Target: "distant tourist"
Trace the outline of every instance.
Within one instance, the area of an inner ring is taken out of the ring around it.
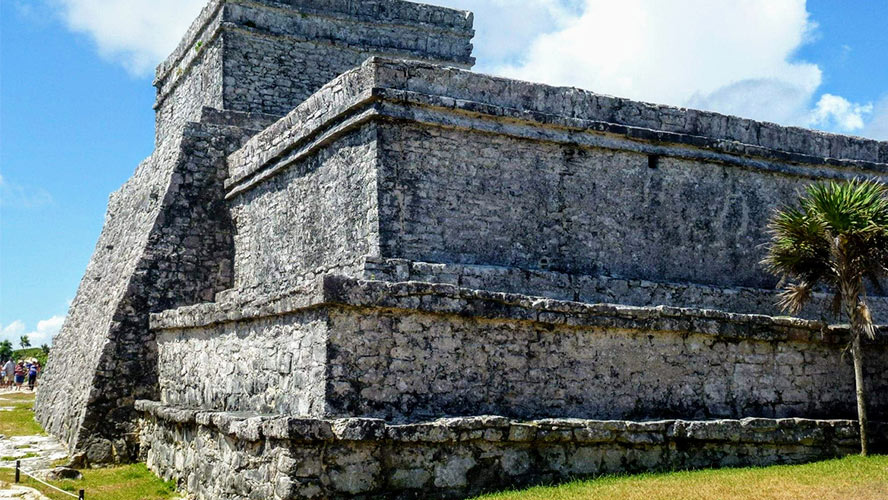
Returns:
[[[0,387],[7,387],[12,385],[13,381],[13,374],[15,365],[12,359],[8,360],[0,366]]]
[[[28,386],[30,391],[33,391],[36,383],[37,377],[40,367],[39,363],[37,361],[33,361],[28,368]]]
[[[14,376],[15,390],[20,390],[25,378],[27,371],[23,361],[19,361],[14,368]]]

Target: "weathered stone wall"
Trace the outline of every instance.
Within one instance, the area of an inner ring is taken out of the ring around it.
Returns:
[[[855,413],[853,371],[840,357],[845,344],[822,344],[810,333],[797,340],[790,340],[801,333],[767,329],[758,335],[702,334],[696,331],[662,330],[656,327],[624,329],[588,326],[566,327],[543,323],[474,320],[461,317],[398,312],[344,311],[331,318],[328,342],[328,415],[374,417],[400,421],[444,415],[496,414],[519,418],[569,417],[602,419],[713,418],[770,417],[852,418]],[[888,360],[885,349],[871,350],[868,383],[875,393],[888,389],[888,379],[879,367]],[[872,407],[875,415],[886,411],[885,398],[874,397]]]
[[[776,281],[757,264],[763,256],[761,243],[767,241],[766,225],[774,209],[794,196],[808,179],[706,162],[663,157],[656,168],[650,168],[647,154],[583,147],[444,128],[398,123],[380,127],[380,255],[418,261],[503,266],[586,275],[600,274],[655,281],[688,282],[721,286],[774,287]]]
[[[207,106],[228,110],[263,113],[283,116],[333,78],[358,65],[371,54],[427,60],[470,68],[475,60],[471,57],[472,17],[466,12],[396,0],[387,0],[367,3],[336,0],[304,2],[281,2],[269,0],[213,0],[202,12],[173,54],[158,69],[154,84],[157,88],[157,144],[188,121],[195,121],[202,107]]]
[[[168,405],[219,410],[246,410],[277,414],[320,415],[325,414],[326,340],[328,325],[326,314],[318,311],[306,311],[297,314],[259,319],[252,323],[229,323],[201,330],[176,330],[161,332],[158,337],[159,349],[157,361],[160,380],[160,400]]]
[[[303,165],[328,155],[331,147],[375,124],[377,155],[373,158],[378,202],[370,204],[377,222],[355,239],[338,239],[335,254],[352,252],[356,244],[369,247],[362,275],[404,276],[397,268],[445,265],[441,273],[416,273],[438,283],[465,278],[470,287],[587,300],[648,305],[711,307],[738,312],[777,313],[767,299],[777,282],[759,266],[767,236],[765,227],[774,209],[793,200],[800,189],[813,180],[863,175],[887,179],[881,143],[784,128],[713,114],[635,103],[581,91],[500,79],[422,63],[374,59],[334,80],[288,115],[258,135],[229,158],[228,196],[244,211],[266,191],[279,192]],[[252,280],[289,286],[315,267],[298,265],[255,273]],[[295,257],[312,249],[298,245],[266,244],[269,263],[281,251]],[[274,196],[282,203],[269,213],[299,212],[303,198]],[[251,247],[235,252],[252,255],[272,235],[258,228]],[[877,296],[873,301],[878,319],[888,312],[888,300]],[[620,281],[651,284],[645,292],[620,285]],[[823,315],[822,299],[805,313],[814,318]],[[554,281],[512,278],[546,272]],[[330,253],[329,239],[312,243]],[[392,271],[379,263],[400,261]],[[245,232],[256,219],[238,225]],[[781,150],[776,137],[790,141]]]
[[[769,211],[793,198],[796,190],[815,179],[888,178],[888,143],[839,136],[480,75],[424,62],[372,59],[328,83],[333,76],[376,54],[471,67],[471,14],[395,0],[212,0],[157,74],[157,151],[110,202],[106,226],[53,353],[36,411],[46,428],[95,462],[132,458],[137,448],[135,399],[159,400],[170,409],[143,403],[150,414],[142,437],[153,466],[206,498],[289,497],[300,495],[460,495],[501,484],[639,468],[801,460],[849,451],[848,423],[765,422],[696,424],[703,436],[688,445],[685,423],[553,423],[568,445],[520,433],[542,425],[486,419],[458,446],[452,437],[477,421],[463,420],[425,428],[355,420],[328,424],[292,417],[380,417],[390,422],[419,422],[446,415],[496,414],[525,419],[556,416],[586,418],[851,417],[854,413],[851,370],[840,357],[848,332],[811,321],[705,310],[760,312],[772,280],[757,267]],[[883,334],[868,350],[872,418],[885,418],[888,376],[878,369],[888,358]],[[600,301],[695,306],[690,309],[583,304]],[[199,408],[279,415],[248,420]],[[725,430],[745,425],[764,434],[739,438]],[[876,318],[887,311],[885,297],[875,297]],[[505,429],[521,445],[501,444]],[[322,447],[326,462],[310,461]]]
[[[85,450],[92,461],[130,460],[137,446],[134,426],[136,415],[132,405],[135,399],[157,397],[156,345],[153,332],[148,328],[148,313],[209,300],[232,284],[232,225],[224,203],[225,156],[257,131],[222,124],[191,124],[184,129],[180,141],[166,141],[111,198],[103,231],[67,318],[56,340],[35,406],[37,418],[47,431],[61,438],[73,450]],[[261,117],[240,117],[242,123],[252,125],[263,122]],[[224,120],[227,116],[209,112],[212,118]]]
[[[291,293],[277,303],[202,305],[154,315],[152,325],[157,330],[163,403],[193,408],[299,414],[320,417],[372,417],[395,421],[415,421],[446,415],[495,414],[518,418],[563,417],[604,419],[790,417],[849,418],[855,414],[853,371],[848,360],[841,357],[847,338],[840,330],[825,331],[819,322],[686,309],[598,306],[426,284],[391,284],[326,278],[319,289]],[[888,377],[881,368],[888,360],[888,350],[882,341],[868,348],[868,382],[872,417],[879,420],[888,410]]]
[[[169,182],[170,171],[178,160],[179,146],[170,142],[156,152],[138,167],[132,178],[116,193],[111,195],[103,230],[60,333],[55,337],[49,363],[43,375],[35,407],[37,418],[47,431],[57,436],[72,449],[78,442],[85,411],[94,390],[96,371],[103,359],[107,364],[107,344],[118,328],[114,319],[127,294],[131,279],[136,270],[152,226],[161,208],[163,195]]]
[[[224,109],[222,99],[223,86],[218,75],[222,73],[223,59],[223,52],[221,44],[211,44],[197,52],[194,66],[190,67],[188,77],[183,79],[170,93],[160,105],[156,106],[156,119],[155,142],[158,147],[163,139],[178,137],[186,123],[199,121],[203,109],[207,107],[220,110]]]
[[[347,136],[331,142],[317,154],[294,163],[281,175],[271,178],[261,190],[254,190],[232,200],[231,210],[237,230],[235,237],[235,284],[237,288],[289,289],[305,280],[313,281],[317,274],[333,270],[354,275],[363,267],[363,256],[378,253],[377,191],[376,186],[376,126],[368,125]]]
[[[227,172],[225,157],[333,77],[372,54],[417,57],[468,67],[474,62],[471,56],[472,17],[466,12],[393,0],[369,3],[338,0],[283,2],[268,0],[212,0],[203,10],[173,54],[157,70],[157,150],[137,171],[134,176],[110,201],[106,225],[57,344],[37,407],[38,417],[50,432],[63,438],[72,449],[87,451],[91,461],[126,460],[135,448],[133,400],[157,397],[156,345],[148,323],[148,313],[209,300],[233,284],[233,228],[223,186]],[[318,206],[316,227],[324,227],[324,214]],[[288,215],[283,215],[277,228],[287,227]],[[310,250],[317,256],[324,248]]]
[[[501,135],[583,146],[710,161],[750,169],[782,172],[787,175],[834,178],[865,173],[875,175],[888,173],[888,143],[766,123],[715,113],[645,103],[601,95],[575,88],[564,88],[494,77],[415,61],[395,61],[375,57],[326,85],[310,100],[328,103],[325,107],[315,108],[316,114],[306,113],[307,102],[258,135],[231,159],[232,184],[242,184],[250,175],[270,167],[269,161],[291,151],[298,142],[325,129],[334,117],[348,124],[343,118],[371,111],[374,116],[383,116],[417,122],[465,126]]]
[[[379,420],[347,419],[330,421],[287,417],[275,417],[188,410],[140,401],[138,406],[148,412],[142,432],[143,452],[151,469],[203,500],[338,498],[465,498],[487,491],[613,473],[693,469],[706,467],[792,464],[844,455],[855,451],[857,432],[855,422],[845,420],[759,419],[704,421],[665,420],[653,422],[566,420],[515,421],[500,417],[443,419],[414,425],[387,425]],[[876,433],[882,445],[885,434]]]

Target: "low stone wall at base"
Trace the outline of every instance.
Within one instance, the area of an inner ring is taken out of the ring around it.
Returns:
[[[175,479],[179,486],[200,499],[221,500],[331,498],[462,498],[492,490],[613,473],[716,467],[800,463],[857,452],[858,434],[854,420],[760,419],[695,421],[667,420],[646,422],[563,419],[519,421],[493,416],[447,418],[419,424],[392,425],[376,419],[347,419],[329,420],[181,409],[150,401],[138,401],[136,407],[145,413],[141,436],[143,457],[151,469],[166,479]],[[887,427],[883,423],[873,427],[877,447],[884,447]]]

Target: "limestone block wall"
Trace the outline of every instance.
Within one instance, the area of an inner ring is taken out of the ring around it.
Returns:
[[[136,449],[134,400],[157,397],[156,345],[154,334],[148,327],[148,313],[213,299],[215,293],[232,286],[232,226],[223,198],[224,157],[257,131],[225,123],[229,120],[237,125],[254,126],[264,124],[261,116],[232,117],[208,111],[207,123],[186,126],[179,141],[166,141],[136,172],[132,178],[110,198],[104,229],[64,324],[56,340],[35,406],[37,418],[48,432],[62,439],[71,450],[85,451],[93,463],[132,459]]]
[[[321,415],[325,413],[325,399],[327,314],[317,311],[304,311],[293,315],[260,319],[250,323],[228,323],[200,330],[175,330],[162,332],[159,336],[159,348],[157,362],[160,381],[160,401],[175,406],[221,410],[245,410],[276,414]]]
[[[149,467],[164,478],[176,480],[182,489],[202,500],[244,500],[256,498],[282,500],[312,498],[465,498],[489,491],[616,473],[697,469],[705,467],[754,466],[801,463],[854,453],[858,444],[856,422],[848,420],[760,419],[698,421],[664,420],[651,422],[548,419],[535,421],[518,421],[496,416],[444,419],[409,425],[391,425],[378,420],[358,419],[326,420],[206,411],[171,407],[140,400],[138,407],[147,412],[141,432],[144,456]],[[885,447],[884,424],[875,434],[874,446]]]
[[[767,236],[766,225],[775,209],[789,202],[813,179],[844,175],[843,169],[793,170],[779,162],[767,169],[710,159],[682,157],[681,152],[658,154],[645,151],[591,147],[573,138],[568,131],[549,131],[553,137],[521,137],[508,131],[491,115],[455,123],[461,116],[425,116],[418,101],[405,113],[418,118],[387,122],[379,128],[380,256],[418,261],[512,267],[665,282],[686,282],[723,287],[773,288],[777,281],[759,266]],[[876,175],[885,181],[885,164],[852,175]],[[447,88],[447,97],[452,97],[448,80],[437,88]],[[411,93],[420,86],[411,82]],[[541,122],[528,126],[545,128]],[[468,104],[457,108],[476,109]]]
[[[157,88],[157,143],[188,121],[194,121],[203,106],[235,111],[256,112],[283,116],[334,77],[358,65],[370,55],[381,54],[402,58],[422,59],[470,68],[474,61],[471,56],[472,16],[466,12],[396,0],[369,2],[332,1],[282,2],[271,0],[213,0],[207,5],[172,55],[158,67],[154,84]]]
[[[179,76],[175,84],[155,82],[159,94],[166,93],[163,99],[159,98],[154,107],[156,115],[155,146],[159,146],[162,141],[168,138],[175,138],[186,123],[198,121],[203,108],[208,107],[220,110],[224,109],[222,80],[219,76],[223,70],[223,48],[221,43],[207,43],[195,48],[188,54],[190,61],[186,68],[178,67],[172,72]]]
[[[181,407],[329,417],[374,417],[396,422],[424,420],[445,415],[494,414],[517,418],[568,417],[595,419],[720,418],[768,417],[851,418],[855,413],[853,370],[842,354],[847,334],[811,321],[685,309],[592,305],[418,283],[391,284],[327,277],[316,290],[297,292],[275,302],[204,304],[152,316],[158,340],[162,403]],[[888,377],[881,368],[888,359],[886,345],[882,340],[867,347],[868,381],[872,418],[879,421],[888,409]],[[179,369],[195,375],[182,380]]]
[[[170,143],[157,151],[138,167],[132,178],[116,193],[111,196],[103,230],[61,330],[54,340],[54,345],[47,368],[43,375],[35,407],[37,418],[48,432],[58,437],[71,448],[77,447],[84,422],[84,411],[94,390],[96,369],[101,364],[96,360],[108,360],[113,354],[114,349],[108,347],[109,337],[115,337],[120,324],[114,320],[120,316],[117,311],[127,300],[131,279],[116,279],[121,276],[131,277],[135,273],[152,227],[162,207],[162,197],[168,185],[172,167],[178,161],[179,145]],[[135,383],[140,381],[137,374],[131,374]],[[113,396],[108,400],[117,401]]]
[[[316,275],[331,270],[354,275],[363,264],[363,256],[378,253],[377,234],[376,158],[377,154],[375,125],[369,125],[330,143],[316,155],[297,161],[282,174],[269,179],[262,190],[253,190],[233,199],[230,206],[236,229],[234,240],[235,287],[242,289],[257,288],[269,290],[286,290],[306,280],[313,281]]]
[[[715,114],[637,103],[573,89],[563,89],[491,77],[420,62],[374,59],[340,76],[229,157],[228,197],[245,213],[253,200],[276,193],[308,163],[321,161],[349,137],[366,134],[375,125],[374,181],[373,224],[356,239],[340,238],[338,254],[354,251],[355,244],[368,249],[362,273],[366,278],[381,270],[377,262],[401,262],[408,267],[435,266],[485,271],[459,274],[475,288],[548,295],[555,289],[559,298],[650,305],[713,307],[731,311],[775,313],[770,303],[758,309],[777,282],[759,266],[767,239],[766,225],[774,209],[794,200],[798,191],[814,180],[866,176],[888,180],[888,144],[777,126]],[[249,229],[260,219],[244,220],[238,230],[251,235],[249,245],[237,243],[236,260],[259,257],[270,262],[283,251],[295,262],[313,250],[269,242],[269,232]],[[253,281],[289,285],[319,269],[299,264],[280,272],[256,270]],[[317,199],[271,195],[283,203],[272,213],[313,207]],[[554,282],[518,288],[521,280],[503,280],[524,273],[549,273]],[[639,293],[617,281],[650,283],[665,293]],[[424,273],[432,282],[454,282],[454,273],[446,269],[439,273]],[[713,298],[683,291],[708,287],[720,290]],[[733,299],[744,289],[758,289],[757,298]],[[884,297],[875,297],[877,318],[886,313]],[[390,267],[378,277],[404,274]],[[818,318],[823,311],[811,309],[806,314]],[[602,291],[600,281],[615,285]]]
[[[549,270],[582,275],[607,275],[656,281],[689,282],[730,287],[773,287],[777,280],[767,275],[758,264],[763,256],[760,245],[767,240],[766,225],[774,209],[794,196],[809,179],[707,162],[661,156],[655,169],[649,166],[649,154],[584,147],[426,125],[397,123],[380,126],[380,255],[417,261],[500,266]]]
[[[683,320],[670,325],[629,328],[558,325],[509,321],[479,321],[460,317],[368,311],[354,313],[347,311],[332,316],[328,340],[327,415],[376,417],[392,421],[407,421],[444,415],[502,415],[517,418],[563,417],[637,420],[667,418],[691,419],[764,417],[852,418],[855,412],[852,370],[841,359],[842,344],[822,344],[815,335],[769,329],[750,335],[722,326],[716,335],[676,328]],[[870,354],[869,386],[876,392],[888,389],[888,380],[879,367],[888,357],[882,347]],[[887,409],[884,398],[875,396],[872,410],[879,415]]]

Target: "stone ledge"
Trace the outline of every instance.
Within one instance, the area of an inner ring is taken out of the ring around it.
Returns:
[[[777,290],[745,287],[724,288],[713,285],[683,282],[652,281],[614,276],[577,274],[550,270],[470,264],[434,263],[392,258],[365,257],[363,279],[396,282],[413,281],[450,284],[464,288],[523,294],[584,303],[608,303],[635,306],[657,305],[719,310],[736,313],[773,315],[780,311],[775,304]],[[822,311],[828,311],[833,298],[829,294],[815,293],[809,306],[798,317],[805,319],[822,319]],[[869,295],[868,302],[875,318],[888,318],[888,297]]]
[[[855,452],[858,448],[856,423],[850,420],[750,419],[727,421],[668,421],[644,422],[564,420],[515,421],[497,417],[446,419],[410,426],[387,425],[378,421],[347,419],[332,421],[278,418],[273,433],[262,435],[272,427],[266,417],[202,416],[190,423],[179,423],[149,414],[142,420],[143,456],[151,469],[166,479],[176,479],[181,487],[202,500],[225,500],[319,498],[425,498],[454,499],[471,497],[490,491],[621,473],[800,463],[837,457]],[[884,446],[884,424],[874,435],[873,448]],[[220,428],[213,421],[225,422]]]
[[[209,124],[215,124],[238,127],[250,130],[262,130],[279,119],[276,115],[254,112],[246,112],[227,110],[221,110],[206,106],[201,109],[200,123]]]
[[[595,326],[609,328],[691,332],[730,338],[752,338],[770,341],[787,340],[832,343],[846,342],[848,327],[830,326],[823,322],[796,318],[734,313],[706,309],[659,306],[645,307],[610,304],[590,304],[517,294],[462,288],[454,285],[417,282],[391,282],[362,280],[330,274],[321,277],[312,285],[271,297],[263,297],[244,290],[239,294],[227,294],[224,302],[199,304],[151,314],[150,327],[155,330],[183,329],[283,315],[324,306],[338,306],[403,310],[415,310],[436,314],[450,314],[491,319],[525,321],[572,326]],[[880,327],[878,343],[888,341],[888,327]]]
[[[524,421],[495,416],[452,417],[414,424],[388,424],[384,420],[363,418],[321,419],[294,416],[260,415],[251,413],[206,411],[167,406],[159,402],[140,400],[135,403],[136,409],[161,420],[176,424],[195,424],[211,428],[227,435],[251,442],[269,439],[303,442],[368,441],[386,441],[402,443],[528,442],[617,443],[629,445],[648,445],[672,442],[699,442],[785,445],[830,442],[836,445],[854,447],[858,441],[857,422],[853,420],[786,418],[780,419],[756,418],[691,421],[679,419],[652,421],[563,419],[555,418]],[[874,435],[881,436],[888,428],[888,423],[871,423]]]

